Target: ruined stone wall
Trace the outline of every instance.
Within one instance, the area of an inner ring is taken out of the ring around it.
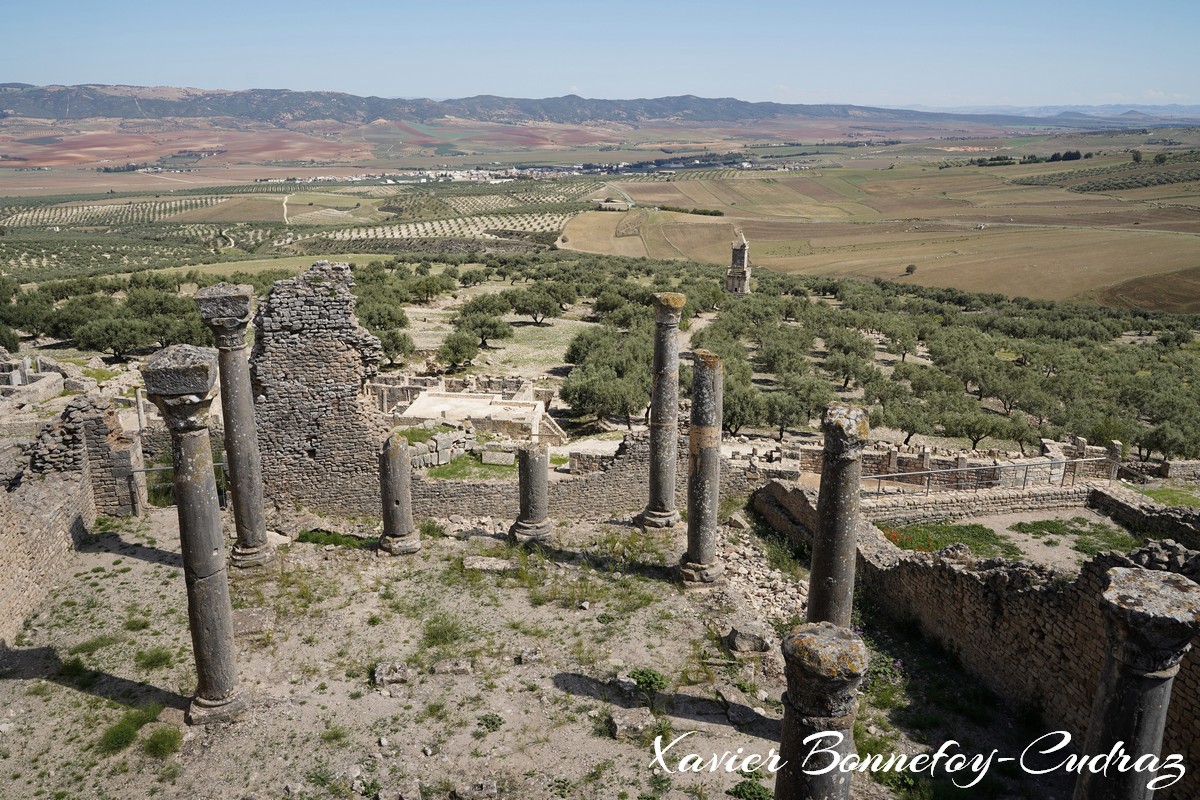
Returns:
[[[146,483],[144,473],[133,471],[142,467],[142,455],[139,439],[127,436],[110,401],[103,399],[76,398],[68,407],[66,414],[74,416],[83,433],[96,512],[108,516],[129,516],[139,514],[146,504]]]
[[[86,410],[75,402],[59,417],[46,424],[24,458],[16,474],[0,494],[0,581],[0,641],[10,642],[21,629],[24,621],[43,601],[60,576],[70,549],[95,521],[96,511],[83,422]]]
[[[626,436],[616,455],[598,458],[594,471],[551,480],[549,486],[549,516],[554,519],[592,518],[638,511],[644,508],[648,500],[650,450],[647,433],[634,433]],[[518,510],[517,478],[489,480],[437,480],[416,474],[412,484],[414,516],[423,517],[444,517],[451,513],[502,518],[515,517]],[[769,476],[759,471],[735,468],[725,461],[722,465],[722,495],[747,494],[769,480]],[[678,508],[686,508],[687,474],[687,439],[680,436],[678,450],[676,502]],[[371,509],[362,513],[378,516],[379,498],[376,493]]]
[[[1167,507],[1145,496],[1115,485],[1108,487],[1095,487],[1089,498],[1090,505],[1126,527],[1153,538],[1173,539],[1194,550],[1200,550],[1200,510],[1187,507]]]
[[[1162,477],[1183,481],[1200,481],[1200,461],[1167,461],[1161,465],[1159,473]]]
[[[1049,728],[1071,731],[1077,746],[1083,742],[1105,653],[1105,631],[1098,604],[1108,567],[1134,565],[1183,573],[1194,580],[1200,579],[1200,553],[1175,545],[1154,544],[1128,555],[1102,554],[1087,562],[1075,580],[1061,578],[1051,570],[999,559],[979,562],[935,554],[904,552],[892,545],[874,525],[864,521],[858,532],[858,583],[895,619],[915,619],[923,632],[957,655],[966,670],[1017,705],[1030,704],[1040,709]],[[1200,651],[1194,650],[1185,658],[1175,683],[1163,752],[1182,753],[1190,765],[1200,750],[1200,726],[1194,725],[1200,710]],[[816,492],[773,482],[755,495],[755,505],[772,526],[799,542],[808,542],[816,517]],[[1155,795],[1165,798],[1200,797],[1200,776],[1191,770],[1182,782]]]
[[[0,492],[0,558],[0,642],[11,643],[22,628],[25,619],[38,608],[62,576],[67,563],[67,554],[94,522],[96,515],[91,488],[84,469],[35,475],[29,472],[14,490]]]
[[[1082,507],[1086,504],[1093,487],[1088,483],[1076,486],[1039,486],[1026,489],[999,489],[975,491],[946,491],[925,495],[888,495],[863,498],[861,504],[862,512],[867,519],[904,525],[995,514]]]
[[[375,376],[383,352],[378,339],[359,326],[354,314],[353,279],[347,264],[318,262],[300,277],[276,282],[257,310],[255,341],[250,363],[265,494],[279,504],[294,504],[317,511],[348,516],[379,513],[378,457],[388,426],[365,393],[366,382]]]

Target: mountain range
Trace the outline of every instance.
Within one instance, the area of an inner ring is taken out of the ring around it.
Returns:
[[[744,101],[732,98],[703,98],[690,95],[628,100],[587,99],[576,95],[538,99],[509,98],[487,95],[445,100],[363,97],[339,92],[274,89],[228,90],[100,85],[45,86],[0,82],[0,115],[62,120],[94,118],[150,119],[227,117],[266,122],[285,127],[290,123],[325,120],[361,125],[377,119],[427,121],[449,117],[493,123],[545,122],[566,124],[611,123],[633,124],[668,121],[708,123],[784,118],[857,119],[866,121],[927,122],[961,119],[982,122],[1030,124],[1030,109],[928,110],[898,109],[840,104],[788,104]],[[1032,115],[1058,127],[1095,127],[1099,117],[1111,127],[1138,127],[1160,120],[1144,112],[1125,115],[1128,106],[1076,107],[1038,107]],[[1200,120],[1200,106],[1146,107],[1172,111],[1170,123],[1180,124],[1179,111]]]

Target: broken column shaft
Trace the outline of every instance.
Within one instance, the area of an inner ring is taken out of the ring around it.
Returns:
[[[197,724],[228,720],[243,711],[247,703],[238,686],[230,598],[216,484],[207,420],[218,369],[213,351],[182,344],[161,350],[149,358],[141,370],[149,396],[167,422],[173,445],[174,484],[190,626],[198,677],[197,692],[187,712],[187,722]]]
[[[782,645],[787,685],[779,756],[784,765],[776,775],[775,800],[849,800],[852,774],[837,769],[827,770],[835,757],[839,763],[854,750],[853,727],[857,710],[857,690],[867,670],[868,651],[861,639],[849,629],[823,622],[800,625],[784,638]],[[818,739],[805,743],[806,737],[819,735]]]
[[[270,562],[275,554],[267,539],[261,461],[257,438],[252,387],[246,352],[246,329],[251,317],[252,286],[223,283],[199,290],[196,295],[202,321],[211,331],[218,349],[226,466],[233,492],[233,508],[237,538],[232,551],[231,562],[235,567],[250,567]]]
[[[1106,754],[1121,745],[1132,763],[1143,757],[1160,755],[1173,681],[1193,638],[1200,634],[1200,585],[1179,574],[1132,568],[1114,567],[1108,571],[1109,584],[1100,601],[1107,632],[1107,649],[1083,751],[1087,754]],[[1149,800],[1155,792],[1149,786],[1154,774],[1142,770],[1113,768],[1097,773],[1090,770],[1082,772],[1076,784],[1073,800]]]
[[[411,488],[411,462],[407,440],[401,433],[392,433],[385,442],[380,458],[380,478],[382,501],[383,532],[379,541],[380,550],[394,555],[411,554],[420,550],[421,542],[413,522]]]
[[[838,626],[849,627],[852,609],[856,560],[856,534],[859,516],[862,451],[868,435],[867,411],[853,404],[833,403],[826,407],[822,422],[824,434],[823,468],[820,483],[817,514],[818,527],[814,538],[808,600],[807,622],[829,621]]]
[[[525,444],[517,452],[519,487],[519,517],[509,529],[509,540],[520,543],[545,541],[550,537],[551,527],[548,517],[548,487],[549,453],[548,446],[544,444]]]
[[[682,310],[687,298],[680,293],[666,292],[654,295],[656,327],[654,344],[651,405],[650,410],[650,457],[649,500],[646,508],[638,518],[642,527],[667,527],[675,525],[680,519],[675,502],[678,450],[679,359],[678,348],[678,333]]]
[[[696,350],[694,354],[689,455],[687,510],[688,547],[680,566],[680,575],[685,582],[712,583],[722,574],[723,566],[716,558],[718,531],[717,517],[720,499],[722,404],[723,393],[721,360],[714,354],[705,350]]]

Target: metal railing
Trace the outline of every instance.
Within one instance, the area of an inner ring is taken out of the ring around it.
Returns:
[[[938,491],[975,491],[1000,488],[1025,488],[1045,485],[1074,486],[1080,471],[1077,465],[1104,461],[1111,465],[1105,476],[1093,476],[1112,481],[1117,463],[1106,457],[1086,458],[1006,464],[996,464],[959,468],[905,472],[863,476],[861,480],[862,493],[871,495],[917,493],[929,494]],[[934,477],[958,474],[952,481]],[[875,481],[874,491],[868,487],[870,481]],[[974,478],[965,477],[973,472]]]

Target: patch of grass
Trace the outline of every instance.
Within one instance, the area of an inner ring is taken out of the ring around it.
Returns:
[[[135,740],[138,732],[144,726],[157,720],[163,709],[161,704],[154,703],[137,708],[128,709],[119,721],[104,731],[96,748],[102,755],[110,755],[124,749]]]
[[[167,668],[173,665],[174,661],[174,657],[172,651],[165,647],[157,647],[144,651],[138,651],[135,655],[135,662],[138,667],[144,670],[149,670],[161,668]]]
[[[298,542],[313,544],[324,546],[329,545],[354,549],[370,548],[375,544],[374,540],[319,530],[304,530],[297,537]]]
[[[68,650],[69,654],[76,655],[94,653],[101,649],[123,642],[124,638],[120,636],[109,634],[102,634],[75,645]]]
[[[81,371],[85,377],[95,379],[98,383],[102,383],[112,379],[122,374],[122,371],[90,367],[82,367]]]
[[[978,558],[1003,557],[1016,559],[1022,557],[1023,553],[1015,544],[1002,538],[989,528],[979,524],[940,523],[924,523],[900,527],[881,525],[881,529],[888,540],[902,549],[926,552],[935,552],[956,543],[963,543]]]
[[[439,612],[430,616],[425,622],[422,639],[422,644],[427,647],[442,647],[454,644],[465,638],[467,634],[465,627],[457,617],[445,612]]]
[[[439,434],[452,432],[457,429],[444,425],[439,425],[432,428],[418,427],[397,429],[393,432],[401,434],[410,444],[426,442]]]
[[[508,465],[484,464],[474,456],[470,454],[462,454],[447,464],[430,468],[427,473],[429,478],[446,479],[506,478],[515,476],[517,472],[516,463]]]
[[[142,746],[145,753],[150,756],[161,760],[167,758],[180,750],[182,739],[182,732],[174,726],[164,726],[156,729],[143,740]]]
[[[1071,548],[1088,556],[1110,551],[1127,552],[1145,543],[1146,539],[1129,533],[1114,526],[1099,522],[1093,522],[1083,517],[1075,517],[1069,520],[1058,519],[1016,523],[1009,529],[1030,535],[1035,538],[1052,537],[1047,543],[1068,536],[1076,538]]]
[[[446,534],[445,526],[432,519],[423,519],[418,524],[418,530],[421,536],[428,537],[444,537]]]
[[[477,724],[479,728],[488,733],[497,731],[504,725],[504,719],[500,716],[494,713],[488,713],[478,717]]]
[[[139,617],[131,617],[124,622],[123,627],[125,630],[132,631],[140,631],[150,627],[150,621],[147,619]]]
[[[322,741],[333,744],[340,744],[345,742],[349,736],[349,730],[343,726],[337,725],[327,725],[326,729],[319,734]]]
[[[730,789],[725,794],[739,800],[773,800],[774,793],[756,779],[748,778],[740,781]]]
[[[1200,508],[1200,493],[1181,488],[1169,487],[1161,487],[1153,489],[1141,489],[1142,493],[1159,503],[1169,506],[1182,506],[1196,508]]]

